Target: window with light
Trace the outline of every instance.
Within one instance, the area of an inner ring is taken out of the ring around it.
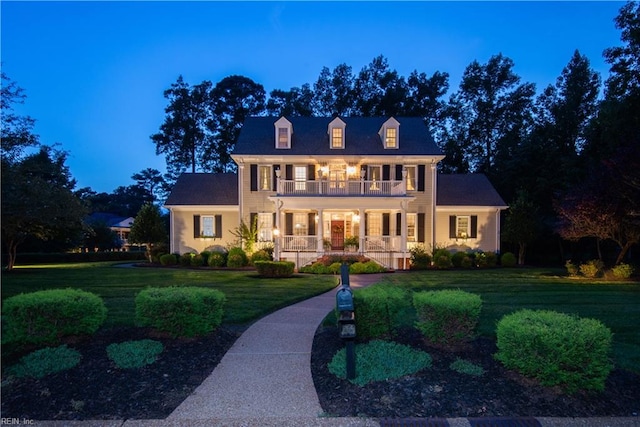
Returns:
[[[264,242],[273,240],[273,213],[258,213],[258,241],[262,241]]]
[[[277,148],[289,148],[289,137],[288,128],[284,127],[280,127],[279,129],[278,127],[278,144]]]
[[[215,224],[214,217],[212,216],[202,216],[202,229],[201,227],[203,237],[211,237],[215,236]]]
[[[344,147],[343,140],[343,129],[341,128],[332,128],[332,133],[331,131],[332,136],[331,141],[331,148],[342,148]]]
[[[259,168],[259,186],[260,190],[267,191],[272,189],[272,173],[271,166],[264,166],[260,165]]]
[[[397,129],[395,128],[386,128],[385,137],[385,144],[386,148],[397,148]]]
[[[470,216],[456,216],[456,237],[465,239],[468,238],[470,234]]]

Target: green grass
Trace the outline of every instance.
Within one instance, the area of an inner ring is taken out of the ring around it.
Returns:
[[[257,319],[280,308],[330,290],[338,283],[334,276],[296,276],[283,279],[257,278],[255,271],[236,271],[173,269],[147,267],[143,268],[129,268],[115,267],[113,263],[87,263],[82,264],[48,265],[17,267],[11,273],[2,273],[2,299],[21,293],[48,289],[72,287],[95,293],[103,298],[108,309],[108,315],[105,326],[126,325],[133,325],[135,317],[134,297],[138,292],[148,287],[161,287],[178,285],[210,287],[222,291],[226,296],[227,300],[223,322],[227,324],[243,324]]]
[[[480,295],[483,302],[479,325],[479,334],[495,338],[496,323],[505,315],[524,308],[535,309],[546,309],[600,320],[613,331],[613,355],[616,365],[625,369],[640,372],[640,329],[637,324],[640,317],[640,282],[618,282],[576,279],[566,277],[563,269],[526,268],[528,269],[502,269],[475,271],[435,271],[400,273],[385,276],[384,281],[412,290],[459,289]],[[411,315],[406,316],[407,323],[412,324],[414,320]]]

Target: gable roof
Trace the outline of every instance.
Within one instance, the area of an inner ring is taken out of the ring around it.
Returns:
[[[484,174],[439,174],[437,177],[437,191],[436,206],[493,206],[506,208],[507,206],[488,179]]]
[[[94,225],[102,224],[108,227],[130,228],[133,222],[134,218],[132,217],[126,217],[118,215],[112,213],[102,212],[95,212],[88,216],[87,222]]]
[[[237,174],[233,173],[220,173],[216,174],[208,173],[182,173],[178,179],[165,203],[165,206],[192,205],[238,205],[239,201],[238,196],[238,182]]]
[[[275,149],[275,132],[274,123],[280,118],[276,117],[250,117],[245,120],[232,155],[256,155],[269,154],[292,155],[392,155],[444,155],[431,136],[428,128],[421,118],[413,117],[395,118],[399,123],[399,149],[385,149],[378,133],[383,124],[387,121],[388,117],[341,117],[345,124],[345,147],[341,149],[331,149],[329,143],[328,126],[337,117],[292,117],[287,119],[292,123],[293,132],[291,142],[291,149]]]

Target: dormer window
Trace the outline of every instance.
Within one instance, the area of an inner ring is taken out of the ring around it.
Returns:
[[[385,122],[380,130],[379,134],[382,140],[385,149],[395,149],[399,148],[399,129],[400,123],[392,117]]]
[[[346,125],[340,118],[336,118],[332,120],[328,127],[328,131],[331,149],[341,149],[345,148],[345,129]]]
[[[275,149],[291,149],[291,137],[293,132],[292,128],[292,124],[286,118],[282,117],[274,123],[275,129]]]

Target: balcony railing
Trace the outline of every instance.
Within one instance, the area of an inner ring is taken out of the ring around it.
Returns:
[[[400,240],[400,236],[366,236],[364,239],[364,246],[360,252],[366,253],[379,252],[395,252],[401,250]],[[285,252],[318,252],[318,238],[315,236],[304,236],[284,235],[281,241],[281,250]],[[332,252],[332,248],[326,247],[322,252]]]
[[[385,181],[371,180],[347,180],[343,181],[325,180],[288,180],[280,179],[277,194],[282,195],[305,196],[402,196],[406,195],[406,186],[404,181],[400,180],[389,180]]]

